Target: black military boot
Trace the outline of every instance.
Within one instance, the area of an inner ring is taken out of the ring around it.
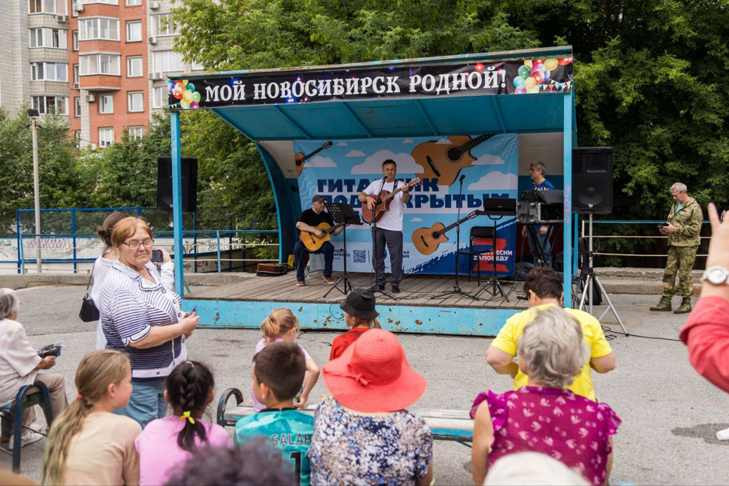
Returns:
[[[670,296],[666,296],[664,295],[656,306],[649,307],[651,311],[666,311],[670,312],[672,310],[671,305],[671,298]]]
[[[691,301],[691,297],[683,297],[682,301],[680,305],[674,312],[676,314],[688,313],[691,312],[692,308]]]

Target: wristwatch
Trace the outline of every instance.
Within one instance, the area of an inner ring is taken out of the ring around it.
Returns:
[[[723,267],[717,266],[712,266],[705,270],[702,276],[702,281],[706,281],[713,285],[723,285],[728,283],[729,279],[729,270]]]

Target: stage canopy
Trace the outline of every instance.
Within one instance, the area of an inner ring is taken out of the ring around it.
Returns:
[[[575,139],[575,124],[572,48],[565,46],[550,48],[324,66],[208,73],[172,77],[168,82],[172,127],[174,222],[176,248],[182,248],[179,111],[208,108],[256,143],[269,176],[276,202],[281,260],[289,253],[296,237],[294,224],[300,212],[293,149],[281,150],[279,141],[355,139],[497,133],[562,133],[564,208],[564,260],[565,304],[570,306],[573,251],[571,197],[571,154]],[[182,294],[182,262],[180,253],[175,251],[177,291]]]

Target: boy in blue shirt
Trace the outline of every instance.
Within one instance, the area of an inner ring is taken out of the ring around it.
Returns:
[[[295,343],[280,341],[268,345],[253,357],[253,391],[258,401],[267,407],[256,414],[239,419],[235,427],[235,443],[240,445],[255,437],[264,436],[290,460],[295,469],[300,485],[309,486],[309,464],[307,456],[314,427],[314,416],[299,411],[293,401],[301,389],[306,371],[305,357],[300,347]]]

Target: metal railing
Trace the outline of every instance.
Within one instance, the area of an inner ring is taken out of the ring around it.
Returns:
[[[601,220],[593,219],[593,233],[592,237],[594,243],[601,240],[608,241],[617,239],[624,240],[639,240],[654,241],[667,240],[668,236],[658,234],[656,226],[666,224],[666,220]],[[595,228],[600,225],[625,225],[629,226],[650,225],[654,226],[653,231],[657,234],[598,234]],[[593,256],[628,258],[655,258],[666,257],[666,253],[631,253],[607,251],[602,251],[593,249]],[[586,239],[588,235],[588,223],[587,219],[580,219],[581,224],[580,235],[582,239]],[[704,241],[710,239],[710,236],[700,236],[701,247],[702,249]],[[710,224],[708,220],[705,220],[702,225],[702,231],[705,226]],[[697,253],[697,258],[706,256],[706,253]]]

